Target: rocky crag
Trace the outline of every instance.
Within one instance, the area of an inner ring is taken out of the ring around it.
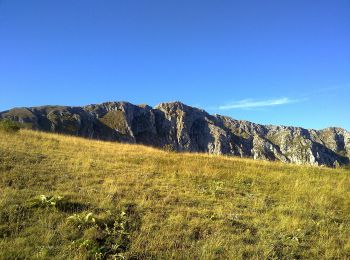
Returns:
[[[25,108],[16,108],[0,113],[0,118],[5,118],[22,123],[32,129],[62,133],[96,139],[142,144],[179,151],[198,152],[230,155],[257,159],[276,160],[289,163],[334,166],[350,164],[350,133],[340,128],[328,128],[321,130],[310,130],[297,127],[275,126],[262,125],[218,115],[211,115],[203,110],[185,105],[179,102],[162,103],[154,108],[146,105],[134,105],[127,102],[106,102],[108,103],[97,104],[80,107],[56,106],[48,106]]]

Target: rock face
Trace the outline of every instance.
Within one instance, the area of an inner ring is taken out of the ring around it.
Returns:
[[[20,122],[32,129],[62,133],[96,139],[133,143],[137,143],[179,151],[200,152],[232,155],[257,159],[276,160],[299,164],[322,165],[331,166],[346,165],[350,164],[350,133],[340,128],[327,128],[319,131],[315,130],[309,130],[297,127],[273,126],[265,126],[218,115],[211,115],[203,110],[188,106],[179,102],[162,103],[154,108],[146,105],[134,105],[127,102],[109,102],[100,104],[81,107],[49,106],[26,108],[16,108],[0,113],[0,117]]]

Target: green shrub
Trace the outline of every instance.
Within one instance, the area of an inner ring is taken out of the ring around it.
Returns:
[[[9,133],[14,133],[18,131],[19,131],[20,127],[19,124],[8,119],[5,119],[1,120],[0,118],[0,131],[3,131]]]

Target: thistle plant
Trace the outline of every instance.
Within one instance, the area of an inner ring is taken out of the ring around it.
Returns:
[[[89,213],[84,216],[84,215],[73,214],[75,215],[70,216],[67,218],[68,220],[73,222],[79,229],[82,229],[84,227],[91,226],[95,224],[96,223],[96,219],[93,217],[93,213]]]
[[[42,206],[49,207],[51,206],[55,207],[57,203],[63,199],[63,197],[61,196],[52,196],[40,195],[39,200]]]

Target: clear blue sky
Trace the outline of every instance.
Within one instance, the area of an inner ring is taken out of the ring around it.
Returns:
[[[17,106],[32,106],[48,104],[77,105],[123,100],[135,103],[146,103],[153,106],[161,102],[179,100],[190,105],[201,107],[211,112],[262,123],[292,125],[318,129],[329,126],[338,126],[350,129],[350,0],[344,0],[194,0],[119,0],[29,0],[0,0],[0,111]]]

